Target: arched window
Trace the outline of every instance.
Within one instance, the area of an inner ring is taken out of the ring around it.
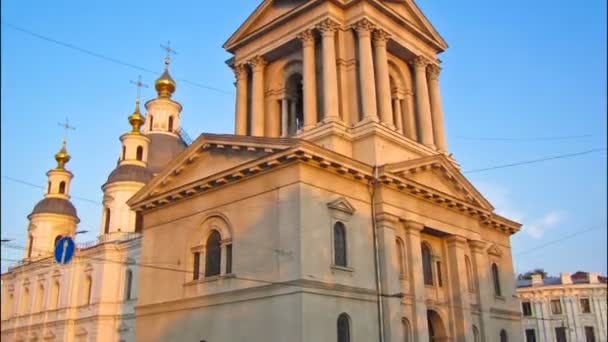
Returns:
[[[193,255],[193,280],[195,280],[199,279],[200,271],[200,252],[195,252]]]
[[[61,181],[59,187],[59,192],[60,194],[64,194],[66,189],[66,185],[65,181]]]
[[[129,300],[131,299],[132,283],[132,271],[129,269],[127,269],[125,276],[125,300]]]
[[[47,182],[47,194],[49,194],[51,190],[51,182],[49,182],[51,181]]]
[[[213,229],[207,240],[206,247],[205,277],[215,276],[220,274],[221,262],[221,238],[220,233]]]
[[[282,112],[287,113],[287,135],[294,135],[298,130],[302,128],[304,124],[303,109],[303,102],[302,75],[299,73],[294,73],[289,76],[285,82],[285,86],[289,99],[282,102],[282,105],[287,107],[282,108]]]
[[[398,259],[399,273],[401,277],[405,276],[406,272],[405,267],[405,251],[403,241],[399,238],[396,239],[397,255]]]
[[[346,236],[345,225],[341,222],[336,222],[334,226],[334,264],[338,266],[347,267],[347,255]]]
[[[29,294],[30,296],[29,290],[26,286],[24,289],[24,293],[22,297],[20,310],[20,314],[23,315],[27,314],[29,310],[29,301],[30,299]]]
[[[153,118],[150,114],[150,123],[149,130],[152,131],[153,129]]]
[[[124,160],[125,160],[126,156],[126,146],[123,145],[122,148],[122,155],[121,159]]]
[[[493,263],[492,266],[492,275],[494,286],[495,294],[496,296],[500,296],[502,295],[501,293],[500,278],[498,266],[495,264],[497,263]]]
[[[480,342],[480,334],[478,328],[474,325],[473,324],[472,328],[474,340],[474,342]]]
[[[41,284],[38,289],[37,296],[36,294],[35,312],[41,312],[43,308],[44,292],[44,286]]]
[[[404,342],[410,342],[411,340],[411,327],[408,319],[406,318],[402,318],[403,333],[404,337]]]
[[[58,242],[59,242],[59,239],[60,241],[63,237],[62,235],[58,235],[58,237],[57,235],[54,241],[54,247],[56,247]]]
[[[142,232],[143,228],[143,215],[140,211],[136,212],[135,227],[135,232],[138,233]]]
[[[28,251],[28,258],[31,258],[32,254],[34,239],[33,235],[30,234],[29,236]]]
[[[465,255],[465,263],[467,279],[467,283],[469,291],[474,291],[474,281],[473,276],[471,263],[469,257]]]
[[[173,128],[174,120],[173,116],[170,116],[168,119],[168,130],[169,132],[173,132]]]
[[[142,146],[138,146],[136,152],[136,158],[138,161],[142,161],[143,159],[143,148]]]
[[[85,305],[89,305],[91,304],[92,290],[92,280],[91,276],[87,276],[85,280],[85,284],[84,291],[85,289],[84,303]]]
[[[110,229],[110,226],[111,212],[109,208],[105,208],[105,215],[104,230],[104,234],[108,234]]]
[[[508,342],[508,338],[507,333],[503,328],[500,332],[500,342]]]
[[[337,322],[337,341],[340,342],[350,342],[350,322],[349,316],[345,313],[343,313],[339,315]]]
[[[421,248],[422,259],[423,267],[423,273],[424,281],[425,285],[433,285],[433,281],[432,260],[432,255],[431,251],[429,247],[426,243],[422,243]]]
[[[57,309],[59,305],[60,291],[60,285],[58,281],[55,281],[53,287],[51,299],[52,301],[50,307],[50,309]]]

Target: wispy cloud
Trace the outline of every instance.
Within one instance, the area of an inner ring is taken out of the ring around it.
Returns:
[[[518,207],[511,197],[511,190],[498,184],[480,182],[475,184],[478,189],[492,204],[495,208],[496,213],[523,224],[522,231],[535,239],[540,239],[547,231],[552,229],[565,221],[567,217],[566,213],[560,210],[554,209],[540,216],[535,213],[529,213]]]

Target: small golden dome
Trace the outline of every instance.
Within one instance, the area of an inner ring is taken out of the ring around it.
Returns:
[[[55,160],[57,161],[58,165],[57,164],[57,169],[64,169],[65,164],[69,162],[71,158],[69,154],[67,153],[66,142],[67,141],[63,140],[62,148],[59,152],[55,154]]]
[[[175,91],[176,87],[176,82],[172,78],[169,73],[168,67],[169,65],[169,60],[168,57],[165,61],[165,69],[162,75],[156,80],[155,84],[155,88],[159,96],[159,97],[163,97],[170,98]]]
[[[134,111],[132,115],[130,115],[128,119],[133,128],[132,129],[131,133],[137,133],[137,134],[141,133],[141,127],[144,123],[145,119],[141,113],[140,112],[140,104],[139,97],[136,101],[136,106]]]

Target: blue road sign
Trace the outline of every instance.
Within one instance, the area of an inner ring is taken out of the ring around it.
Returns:
[[[57,263],[63,264],[67,264],[71,260],[74,255],[75,249],[75,243],[71,237],[62,237],[57,243],[55,247],[54,257]]]

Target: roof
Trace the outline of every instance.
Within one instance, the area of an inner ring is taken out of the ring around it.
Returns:
[[[570,276],[573,284],[590,284],[589,273],[580,271]],[[561,277],[548,276],[543,279],[543,283],[538,285],[539,286],[563,285]],[[516,280],[516,288],[521,288],[532,287],[532,279],[524,279],[522,280]],[[598,276],[599,283],[606,284],[608,280],[608,278],[602,276]],[[570,285],[569,283],[564,285]]]
[[[145,183],[149,182],[153,177],[152,172],[148,169],[142,166],[134,165],[121,165],[112,171],[103,187],[109,184],[117,182],[126,181],[131,181]]]
[[[148,170],[154,175],[160,172],[171,162],[176,159],[179,154],[186,149],[187,145],[178,137],[174,135],[150,132],[146,136],[150,139],[148,159]]]
[[[79,222],[76,209],[72,203],[69,200],[61,198],[45,198],[37,203],[28,217],[29,220],[32,215],[46,213],[63,215],[70,216],[74,218]]]

